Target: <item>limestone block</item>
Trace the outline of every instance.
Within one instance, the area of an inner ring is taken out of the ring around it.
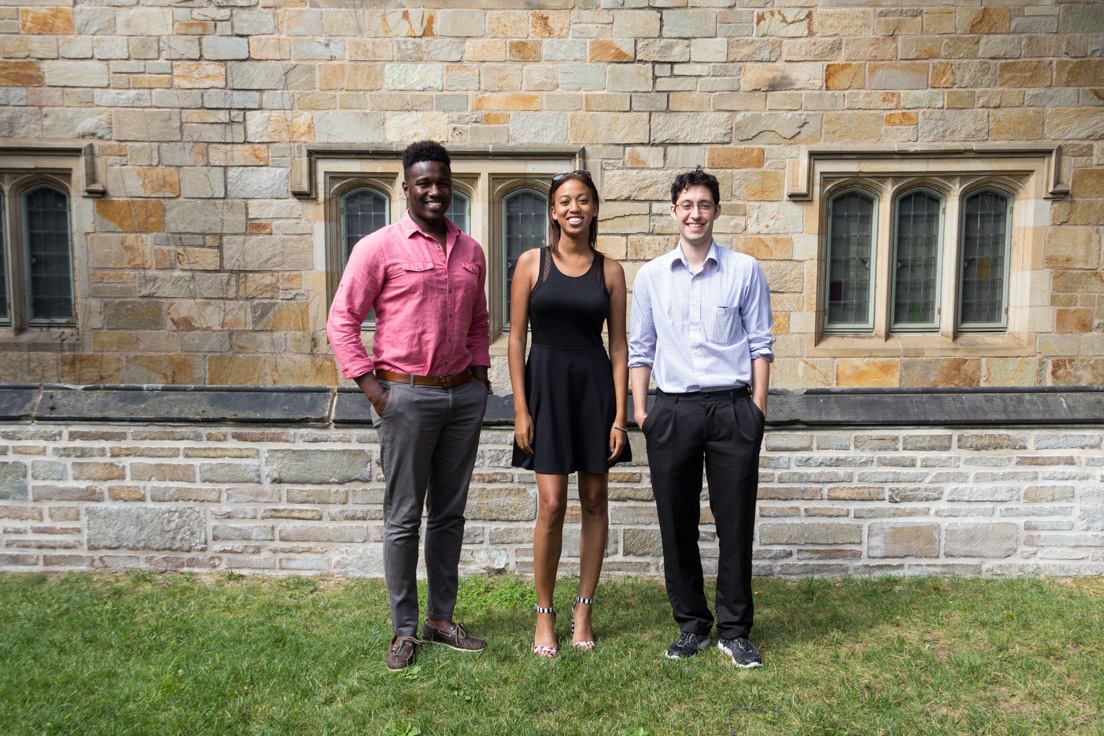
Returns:
[[[826,142],[849,143],[859,143],[875,141],[880,137],[883,116],[882,112],[824,112],[823,117],[823,133],[822,140]]]
[[[335,574],[352,577],[373,578],[384,578],[383,552],[382,544],[362,544],[354,547],[335,549],[332,556],[331,569]]]
[[[43,135],[48,138],[86,138],[111,139],[111,117],[110,112],[105,111],[74,108],[47,108],[43,113]]]
[[[29,108],[10,108],[0,109],[0,138],[37,138],[42,136],[42,113],[40,109]]]
[[[906,62],[891,63],[873,63],[868,66],[867,87],[873,89],[899,90],[904,89],[926,89],[928,85],[928,64],[924,62]]]
[[[172,36],[161,39],[161,47],[164,58],[169,60],[184,59],[194,60],[200,58],[200,47],[199,38],[178,36]]]
[[[283,8],[277,10],[277,30],[279,34],[293,36],[319,36],[323,35],[322,22],[322,11],[313,9]]]
[[[1080,529],[1087,531],[1104,531],[1104,488],[1086,488],[1080,492],[1079,510],[1078,519]]]
[[[671,38],[710,38],[716,36],[717,15],[716,11],[711,9],[671,9],[662,11],[662,22],[661,36]],[[803,11],[808,15],[808,11]]]
[[[185,551],[204,550],[207,546],[204,510],[193,508],[161,508],[88,506],[85,511],[87,527],[87,545],[89,549],[117,549]]]
[[[165,8],[134,8],[116,10],[116,25],[117,33],[121,35],[150,36],[170,36],[173,31],[172,10]]]
[[[980,88],[993,86],[996,78],[996,73],[993,63],[986,61],[957,61],[953,62],[936,62],[931,65],[930,80],[930,86],[938,88]],[[920,88],[927,86],[925,82]]]
[[[232,60],[249,58],[249,43],[247,38],[223,36],[206,36],[201,39],[201,47],[203,58],[210,60]]]
[[[45,80],[43,70],[38,62],[27,60],[22,61],[0,61],[0,87],[32,87],[42,85]],[[9,104],[18,104],[14,102]]]
[[[385,133],[384,126],[385,118],[384,113],[349,111],[328,111],[318,113],[314,121],[316,141],[321,142],[383,142]]]
[[[443,89],[442,66],[435,64],[386,64],[385,69],[385,88],[395,90],[418,91],[430,90],[439,91]]]
[[[901,386],[936,387],[946,387],[957,386],[964,387],[980,385],[981,363],[980,359],[958,358],[934,358],[930,359],[914,358],[907,358],[902,360],[901,373]]]
[[[765,113],[749,112],[747,113],[736,113],[734,131],[735,140],[771,144],[801,143],[819,140],[822,122],[820,115],[799,113]]]
[[[800,10],[768,10],[756,12],[756,35],[760,37],[785,37],[792,38],[809,36],[811,32],[812,12],[806,9]]]
[[[652,115],[652,143],[728,143],[732,138],[732,115],[725,113],[657,113]]]
[[[560,67],[560,85],[563,90],[600,90],[606,87],[606,64],[565,64]]]
[[[862,540],[862,525],[843,522],[806,522],[800,523],[778,522],[766,522],[759,525],[759,541],[761,545],[792,544],[807,544],[830,545],[860,544]]]
[[[223,238],[223,261],[225,269],[252,271],[306,271],[314,268],[312,247],[309,236],[301,235],[255,235],[253,236],[227,236]]]
[[[172,141],[181,139],[181,115],[179,111],[171,110],[116,110],[114,114],[114,131],[116,140],[125,141]]]
[[[162,202],[151,200],[110,199],[95,201],[96,230],[103,232],[161,232],[164,227],[164,207]]]
[[[67,7],[55,7],[53,8],[23,8],[19,14],[20,24],[20,31],[24,34],[57,34],[68,35],[74,32],[72,10]]]
[[[896,359],[855,358],[857,359],[840,359],[836,361],[836,386],[841,388],[896,387],[899,381],[900,362]]]
[[[103,303],[103,326],[107,329],[152,330],[164,329],[166,325],[165,316],[165,306],[163,302],[147,300],[114,300]]]
[[[611,38],[613,39],[596,39],[588,43],[588,57],[591,62],[626,62],[635,60],[635,43],[633,39]]]
[[[244,203],[231,200],[224,201],[180,200],[166,203],[165,208],[166,227],[168,232],[177,233],[223,234],[228,233],[243,233],[246,228],[246,209]]]
[[[576,113],[570,117],[570,130],[568,140],[573,143],[604,143],[615,140],[623,144],[644,143],[648,142],[649,132],[649,122],[647,114],[641,113]]]
[[[921,112],[919,120],[919,141],[947,142],[954,141],[976,141],[985,140],[988,136],[988,120],[986,110],[933,110]],[[1100,116],[1104,121],[1104,110]]]
[[[530,35],[539,38],[562,38],[567,36],[570,25],[570,13],[559,11],[533,11],[530,15]]]
[[[652,92],[652,65],[628,65],[620,64],[611,66],[607,73],[607,91],[614,92]],[[617,140],[615,137],[607,140]]]
[[[873,10],[864,8],[840,8],[818,7],[812,19],[812,27],[816,36],[866,36],[872,34],[874,27]],[[772,24],[781,25],[780,20],[771,20]],[[787,11],[787,14],[793,16],[795,11]],[[794,35],[809,35],[806,33]]]
[[[114,8],[88,7],[79,6],[72,9],[73,30],[76,34],[85,35],[111,34],[115,32],[115,12]]]
[[[804,228],[804,211],[802,206],[794,203],[749,203],[747,210],[747,232],[767,234],[800,233]],[[802,284],[793,289],[785,289],[789,291],[801,291],[803,287],[803,276]],[[798,277],[795,271],[788,283]]]
[[[232,17],[232,25],[235,36],[246,36],[272,34],[276,31],[275,13],[270,10],[235,10]],[[332,29],[324,29],[327,35],[338,35],[331,32]]]
[[[444,112],[389,112],[385,114],[384,131],[385,139],[389,141],[406,142],[429,139],[434,140],[446,140],[448,136],[449,116]]]
[[[340,39],[294,39],[292,45],[292,55],[294,59],[315,60],[341,60],[345,58],[345,41]]]
[[[45,80],[47,85],[54,87],[107,87],[109,82],[108,68],[107,64],[98,62],[80,61],[46,61],[45,66]]]
[[[1089,29],[1099,29],[1104,28],[1104,7],[1096,4],[1063,6],[1061,9],[1059,25],[1059,33],[1082,33]]]
[[[233,167],[226,170],[227,193],[229,197],[249,199],[281,199],[288,197],[288,189],[289,171],[285,168],[263,167]]]
[[[536,519],[536,499],[533,491],[523,487],[493,488],[472,487],[469,492],[466,514],[467,518],[475,520],[525,521]]]
[[[296,483],[316,485],[372,481],[371,453],[366,450],[351,450],[265,450],[264,455],[265,478],[268,483]]]
[[[887,558],[912,557],[931,558],[939,556],[940,529],[938,524],[895,522],[873,522],[868,526],[867,541],[868,556],[875,558]]]
[[[0,500],[24,500],[28,498],[27,491],[27,465],[22,462],[0,462]]]
[[[227,65],[228,86],[233,89],[288,90],[316,89],[315,65],[264,61],[229,61]]]
[[[1031,108],[996,109],[990,112],[990,139],[995,141],[1000,140],[1022,141],[1031,140],[1036,140],[1042,137],[1045,111]]]
[[[544,42],[544,61],[584,61],[587,57],[587,42],[579,39],[554,39]]]
[[[118,196],[133,197],[175,197],[180,195],[178,172],[174,167],[145,167],[129,166],[120,168],[115,167],[108,169],[108,189]]]
[[[679,39],[642,39],[637,41],[637,60],[648,62],[686,62],[690,60],[691,45],[690,41]]]
[[[613,26],[612,35],[616,38],[638,38],[659,37],[661,27],[661,17],[659,12],[652,10],[619,10],[613,14]]]
[[[1019,527],[1016,523],[979,523],[948,524],[945,531],[944,555],[948,557],[982,557],[990,559],[1005,558],[1014,554],[1018,547]]]
[[[1046,263],[1047,268],[1062,269],[1097,268],[1100,263],[1101,247],[1099,243],[1099,232],[1097,228],[1064,226],[1047,228]],[[1074,196],[1104,197],[1104,177],[1083,178],[1081,181],[1103,179],[1096,185],[1102,188],[1097,194],[1090,192],[1097,187],[1085,185],[1081,188],[1089,191],[1079,191],[1077,175],[1083,172],[1079,171],[1074,174]]]
[[[223,169],[215,167],[203,167],[187,166],[179,169],[181,196],[188,198],[221,198],[225,196],[226,190]]]
[[[518,112],[510,115],[510,134],[512,142],[521,143],[561,143],[567,139],[567,115],[563,113],[536,113]]]
[[[284,143],[298,141],[308,141],[316,137],[315,124],[309,113],[302,112],[298,113],[275,110],[247,111],[245,120],[246,138],[251,142],[263,142]],[[364,113],[354,113],[341,113],[351,119],[358,115],[369,115]],[[338,113],[319,113],[319,122],[330,119],[322,117],[326,115],[334,115]],[[334,140],[328,136],[317,138],[321,142]],[[380,140],[382,137],[375,139],[370,138],[362,140]],[[376,114],[381,118],[382,114]]]
[[[436,22],[433,30],[440,36],[469,37],[483,37],[485,30],[485,12],[480,10],[471,10],[460,9],[456,10],[441,10],[436,13]]]

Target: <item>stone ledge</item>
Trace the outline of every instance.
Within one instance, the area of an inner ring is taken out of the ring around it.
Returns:
[[[54,385],[0,384],[0,421],[64,422],[253,423],[336,425],[371,425],[370,408],[357,389],[314,387],[111,386],[70,387]],[[1104,387],[1090,387],[982,388],[813,389],[771,392],[768,423],[772,427],[818,427],[989,426],[1104,425]],[[512,396],[490,396],[484,425],[511,426],[513,422]]]

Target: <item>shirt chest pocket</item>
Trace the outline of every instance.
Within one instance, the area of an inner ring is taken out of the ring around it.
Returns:
[[[707,339],[711,342],[723,345],[728,345],[735,339],[739,322],[739,307],[723,306],[708,308],[706,312],[705,327]]]
[[[429,261],[409,261],[400,263],[398,268],[394,270],[394,287],[396,292],[405,296],[415,298],[422,298],[435,296],[437,292],[435,263]]]

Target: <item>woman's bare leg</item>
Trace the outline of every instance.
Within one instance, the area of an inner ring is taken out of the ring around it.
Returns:
[[[608,473],[586,473],[578,472],[582,528],[580,538],[580,575],[577,597],[589,599],[593,598],[601,572],[608,535]],[[573,642],[594,641],[591,620],[592,605],[578,604],[574,611],[575,632]]]
[[[537,593],[537,605],[542,608],[553,607],[555,585],[562,546],[562,533],[566,507],[567,487],[567,475],[537,474],[538,498],[538,511],[533,544],[535,585]],[[553,615],[538,613],[534,647],[557,647]]]

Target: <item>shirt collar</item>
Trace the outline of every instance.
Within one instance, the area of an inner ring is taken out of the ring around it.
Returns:
[[[689,271],[690,266],[682,250],[680,241],[668,255],[669,260],[668,267],[673,268],[676,264],[680,264]],[[715,266],[719,266],[719,256],[717,242],[714,240],[711,245],[703,265],[703,270],[711,261]]]
[[[413,219],[410,214],[408,209],[398,223],[400,229],[404,236],[409,239],[413,234],[418,233],[429,240],[433,240],[432,236],[425,232]],[[450,219],[446,217],[446,243],[450,251],[455,244],[460,234],[460,230]]]

